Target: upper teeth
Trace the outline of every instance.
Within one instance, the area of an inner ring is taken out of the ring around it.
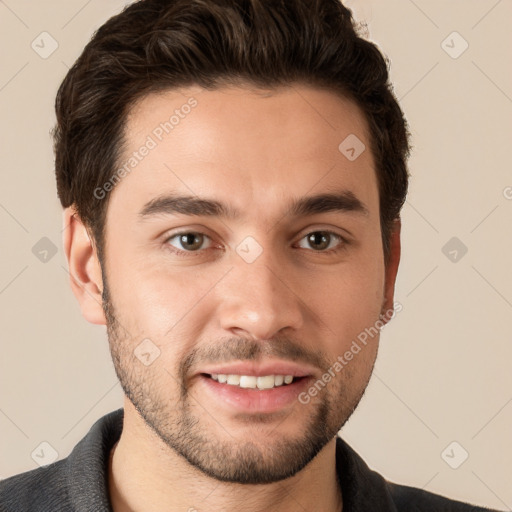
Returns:
[[[211,377],[221,383],[225,383],[231,385],[236,385],[242,388],[247,388],[270,389],[276,386],[280,386],[284,384],[290,384],[293,380],[293,375],[278,375],[256,376],[229,374],[211,374]]]

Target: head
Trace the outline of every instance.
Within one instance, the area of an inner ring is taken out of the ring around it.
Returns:
[[[388,321],[393,311],[393,290],[399,259],[400,212],[407,190],[408,135],[406,123],[389,84],[386,60],[374,45],[358,36],[350,11],[336,0],[314,1],[143,0],[132,4],[99,28],[60,86],[56,101],[57,125],[54,131],[58,195],[65,210],[65,248],[70,264],[72,286],[87,321],[106,325],[115,368],[128,400],[163,443],[200,470],[216,479],[257,484],[284,479],[302,469],[336,434],[358,405],[370,378],[378,347],[377,333],[337,372],[334,366],[363,331]],[[237,391],[214,380],[216,374],[266,375],[265,371],[295,375],[288,389]],[[299,401],[327,372],[331,377],[325,387]]]

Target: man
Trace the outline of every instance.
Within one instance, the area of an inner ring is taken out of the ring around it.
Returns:
[[[72,288],[86,321],[106,325],[115,369],[126,396],[123,408],[100,419],[66,459],[0,482],[1,510],[147,511],[296,510],[335,511],[466,511],[483,509],[390,482],[371,470],[337,434],[357,406],[369,382],[378,349],[378,331],[394,314],[394,286],[400,258],[400,212],[407,190],[408,133],[406,123],[392,93],[385,61],[374,45],[357,36],[350,12],[335,0],[245,0],[141,0],[128,7],[99,29],[63,82],[57,96],[55,143],[58,194],[64,208],[64,247],[69,264]]]

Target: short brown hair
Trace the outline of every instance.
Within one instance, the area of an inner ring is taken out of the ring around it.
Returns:
[[[388,62],[375,45],[359,35],[351,12],[338,0],[140,0],[130,5],[99,28],[67,74],[58,91],[55,103],[57,122],[53,132],[58,195],[63,207],[74,205],[80,218],[92,230],[101,262],[108,196],[100,200],[94,192],[112,177],[118,165],[124,140],[124,128],[128,112],[135,102],[149,93],[191,85],[214,89],[223,85],[244,83],[265,89],[298,83],[327,88],[352,100],[361,108],[369,125],[371,150],[375,161],[379,189],[381,229],[385,260],[388,261],[390,236],[394,218],[398,218],[407,193],[408,177],[406,162],[410,150],[407,124],[388,79]]]

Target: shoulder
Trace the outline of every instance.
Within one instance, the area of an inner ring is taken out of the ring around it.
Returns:
[[[5,512],[19,512],[54,511],[65,510],[64,506],[68,503],[67,482],[65,470],[65,460],[61,460],[48,465],[18,474],[0,481],[0,511]]]
[[[428,512],[432,511],[441,512],[480,512],[491,511],[491,509],[477,506],[468,503],[455,500],[433,493],[418,488],[386,482],[390,494],[398,512]]]
[[[479,512],[492,511],[490,509],[455,500],[417,488],[390,482],[377,472],[369,468],[362,458],[342,439],[338,436],[336,448],[336,463],[339,481],[342,489],[343,499],[348,509],[358,512],[364,512],[368,510],[386,512]]]
[[[57,512],[101,510],[109,510],[108,483],[108,460],[111,448],[119,438],[122,430],[124,412],[122,408],[107,414],[96,421],[85,436],[75,446],[70,454],[65,458],[39,468],[15,475],[0,481],[0,512]]]

